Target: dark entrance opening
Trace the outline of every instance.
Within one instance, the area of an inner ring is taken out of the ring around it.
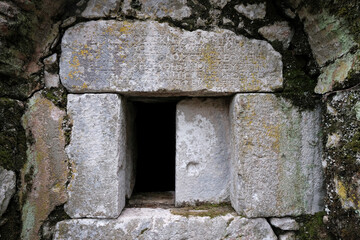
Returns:
[[[175,154],[176,124],[175,120],[176,110],[176,102],[157,103],[134,102],[134,104],[136,111],[135,123],[137,147],[136,180],[134,190],[135,193],[144,192],[156,192],[175,191]]]

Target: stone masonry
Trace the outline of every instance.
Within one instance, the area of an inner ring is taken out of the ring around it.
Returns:
[[[125,138],[125,124],[124,107],[121,98],[115,94],[95,94],[73,95],[68,95],[68,111],[73,125],[70,144],[66,149],[71,161],[72,178],[68,188],[69,199],[65,206],[65,210],[70,217],[77,218],[83,217],[106,218],[115,218],[119,216],[125,204]]]

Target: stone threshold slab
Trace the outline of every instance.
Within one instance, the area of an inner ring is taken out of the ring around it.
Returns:
[[[131,21],[99,20],[76,24],[65,32],[61,45],[62,51],[60,62],[60,77],[64,86],[72,93],[99,92],[111,92],[137,96],[142,95],[150,96],[173,95],[183,95],[204,96],[242,92],[273,92],[283,88],[281,55],[266,41],[249,39],[224,29],[219,29],[212,31],[197,30],[192,32],[173,27],[166,23],[161,23],[154,21]]]
[[[171,209],[131,208],[126,208],[122,213],[118,219],[107,220],[105,219],[76,219],[68,220],[57,223],[54,240],[77,239],[95,239],[99,240],[118,239],[156,239],[160,240],[165,239],[202,239],[250,239],[255,240],[259,239],[275,240],[277,238],[267,220],[263,218],[249,219],[241,217],[232,212],[217,216],[205,216],[201,217],[197,216],[185,216],[173,214]]]

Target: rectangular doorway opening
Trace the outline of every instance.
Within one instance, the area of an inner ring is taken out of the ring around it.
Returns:
[[[134,191],[128,203],[129,207],[169,207],[174,205],[175,177],[176,119],[176,102],[142,102],[133,102],[135,113],[134,125],[135,131],[136,147],[135,180]]]

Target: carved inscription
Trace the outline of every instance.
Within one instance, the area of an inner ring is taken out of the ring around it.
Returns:
[[[150,92],[167,91],[173,93],[195,92],[224,93],[258,91],[272,91],[282,87],[282,64],[280,54],[273,50],[269,44],[263,41],[250,40],[226,30],[211,32],[199,31],[189,32],[151,21],[145,22],[94,21],[77,25],[66,32],[62,42],[62,55],[60,65],[60,73],[63,84],[72,92],[99,91],[113,91],[123,93]]]

